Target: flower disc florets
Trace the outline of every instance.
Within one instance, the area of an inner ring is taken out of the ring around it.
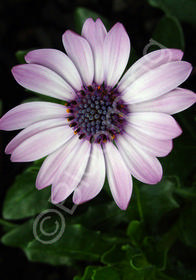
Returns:
[[[106,87],[102,86],[98,86],[95,84],[88,87],[83,88],[81,91],[77,92],[77,97],[65,105],[69,108],[67,110],[70,114],[67,121],[70,121],[70,127],[74,128],[74,133],[79,135],[79,139],[85,138],[91,142],[103,143],[114,139],[116,135],[122,133],[124,126],[126,122],[126,117],[129,112],[128,107],[125,103],[120,97],[120,94],[117,89],[110,89]]]

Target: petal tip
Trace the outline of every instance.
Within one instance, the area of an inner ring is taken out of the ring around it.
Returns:
[[[45,185],[43,184],[42,183],[41,181],[38,176],[36,179],[35,185],[36,187],[36,189],[40,190],[48,186]]]
[[[128,207],[130,200],[127,204],[127,202],[125,203],[121,203],[123,204],[118,203],[117,205],[121,210],[126,211]]]
[[[63,200],[59,199],[59,198],[57,194],[58,193],[53,193],[53,190],[51,193],[51,198],[50,199],[52,204],[56,205],[57,204],[61,202]]]

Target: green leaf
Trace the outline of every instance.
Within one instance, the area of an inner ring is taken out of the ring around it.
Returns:
[[[144,232],[144,230],[143,223],[139,221],[135,220],[133,220],[129,225],[127,231],[127,235],[128,235],[130,239],[132,244],[136,246],[138,246],[141,242],[143,238]]]
[[[70,265],[75,260],[82,260],[95,261],[100,259],[104,252],[109,250],[112,246],[112,242],[104,240],[100,233],[100,232],[88,230],[80,225],[66,225],[66,220],[61,218],[62,214],[57,211],[54,213],[49,212],[47,217],[38,216],[39,224],[33,219],[2,236],[2,243],[8,246],[19,247],[23,249],[29,260],[37,262],[46,262],[54,265],[61,264]]]
[[[128,218],[125,211],[123,211],[118,207],[114,201],[110,202],[111,201],[97,205],[89,206],[84,213],[78,216],[72,218],[71,222],[74,223],[80,223],[86,227],[90,229],[95,229],[109,232],[113,232],[114,228],[123,223],[128,221]]]
[[[30,220],[25,223],[21,225],[18,225],[18,227],[10,231],[3,236],[1,240],[3,244],[7,245],[7,246],[23,248],[27,247],[30,241],[34,239],[33,230],[33,220]]]
[[[184,50],[184,38],[182,28],[179,22],[176,18],[172,17],[164,16],[159,22],[157,26],[153,35],[153,39],[154,39],[165,47],[168,48],[176,48]]]
[[[121,263],[115,266],[116,269],[120,275],[120,279],[123,280],[133,280],[131,279],[138,280],[142,280],[146,279],[144,277],[144,271],[138,271],[132,268],[132,265],[131,267],[130,262],[123,262],[125,263]]]
[[[157,226],[160,222],[162,217],[167,213],[175,209],[179,209],[179,205],[173,195],[175,189],[178,185],[178,182],[175,177],[163,177],[162,181],[159,183],[155,185],[150,185],[142,184],[138,187],[139,189],[141,204],[142,209],[144,217],[144,222],[150,226],[151,230],[157,230]]]
[[[91,18],[93,18],[93,20],[97,20],[95,19],[100,18],[103,22],[107,29],[108,28],[110,27],[109,21],[105,18],[97,13],[86,8],[80,7],[78,7],[75,11],[74,16],[76,28],[76,31],[79,33],[81,33],[82,27],[86,19]]]
[[[161,240],[158,241],[151,237],[148,236],[144,239],[142,247],[145,253],[145,255],[149,263],[158,269],[163,270],[164,270],[166,266],[167,254],[168,250],[167,246],[161,246]]]
[[[25,170],[23,173],[17,176],[15,182],[8,191],[4,201],[3,208],[3,215],[4,219],[21,219],[32,216],[41,212],[41,211],[50,207],[48,200],[50,197],[50,188],[46,188],[40,191],[35,188],[35,184],[36,178],[39,168],[38,166],[34,165]]]
[[[105,264],[115,264],[120,263],[124,261],[125,261],[126,257],[126,253],[124,249],[123,251],[120,245],[114,245],[110,250],[103,254],[102,259],[101,257],[101,262]]]
[[[78,280],[91,280],[93,275],[94,275],[94,271],[100,267],[96,266],[87,266],[85,270],[84,275],[82,277],[78,278]],[[77,276],[73,279],[76,280],[77,280],[77,277]]]
[[[192,188],[181,188],[175,189],[175,194],[182,198],[186,200],[195,201],[196,201],[196,191],[195,187],[190,187]]]
[[[144,270],[152,268],[152,266],[148,261],[143,253],[140,253],[140,254],[133,256],[133,257],[130,262],[131,265],[133,269],[135,269],[137,271]]]
[[[196,25],[196,16],[195,18],[196,10],[196,1],[194,0],[148,0],[149,4],[155,7],[162,9],[167,15],[176,17],[180,20],[191,23],[195,25]]]
[[[178,231],[180,239],[187,245],[196,248],[196,223],[194,222],[196,215],[196,200],[192,201],[194,202],[190,202],[185,205],[183,211],[181,211],[178,226]]]
[[[191,173],[194,174],[196,169],[196,163],[195,159],[196,157],[196,146],[190,145],[188,145],[182,142],[181,139],[176,139],[176,141],[174,141],[174,147],[171,153],[166,157],[161,159],[161,162],[163,166],[165,176],[174,176],[174,175],[179,177],[181,183],[185,185],[187,184],[187,181],[190,176]],[[185,169],[185,163],[187,163],[188,161],[188,165]]]
[[[104,268],[100,268],[95,271],[93,276],[92,279],[93,280],[109,280],[107,279],[114,280],[121,280],[119,273],[113,268],[111,267],[102,267]]]
[[[30,49],[26,50],[20,50],[15,53],[17,59],[19,63],[23,64],[26,63],[25,58],[24,58],[28,52],[32,50],[33,49]]]
[[[3,231],[6,232],[15,228],[19,226],[17,224],[13,224],[13,223],[7,221],[0,218],[0,225],[2,225]]]

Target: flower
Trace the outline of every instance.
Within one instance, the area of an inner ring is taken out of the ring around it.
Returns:
[[[157,157],[166,156],[172,149],[172,139],[180,135],[182,130],[171,115],[190,107],[196,100],[196,96],[193,92],[178,87],[190,75],[192,68],[189,62],[182,61],[183,51],[175,49],[161,49],[145,55],[129,68],[121,79],[128,61],[130,52],[130,40],[122,24],[117,23],[107,32],[101,20],[94,21],[90,18],[84,22],[81,36],[69,30],[63,34],[63,44],[67,54],[55,49],[41,49],[30,51],[25,58],[27,64],[14,66],[12,72],[14,77],[19,84],[28,89],[64,101],[64,105],[48,102],[31,102],[22,104],[7,112],[0,120],[0,129],[5,130],[23,129],[7,146],[5,152],[11,155],[12,162],[27,162],[36,160],[47,156],[39,171],[36,182],[37,189],[42,189],[52,184],[51,197],[53,203],[58,203],[64,200],[73,192],[73,203],[79,204],[91,199],[99,193],[104,184],[106,173],[113,198],[119,207],[125,211],[129,203],[132,191],[132,176],[144,183],[155,184],[162,179],[162,167]]]

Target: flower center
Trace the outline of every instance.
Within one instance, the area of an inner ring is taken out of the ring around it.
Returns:
[[[70,113],[68,120],[70,123],[70,127],[74,128],[74,133],[79,135],[79,139],[85,138],[91,142],[91,143],[95,142],[100,144],[114,139],[116,135],[121,133],[126,122],[126,116],[129,112],[128,107],[125,103],[120,97],[120,94],[117,89],[111,89],[101,86],[94,85],[92,86],[86,87],[82,90],[76,93],[77,97],[73,100],[65,104],[68,107],[67,112]]]

